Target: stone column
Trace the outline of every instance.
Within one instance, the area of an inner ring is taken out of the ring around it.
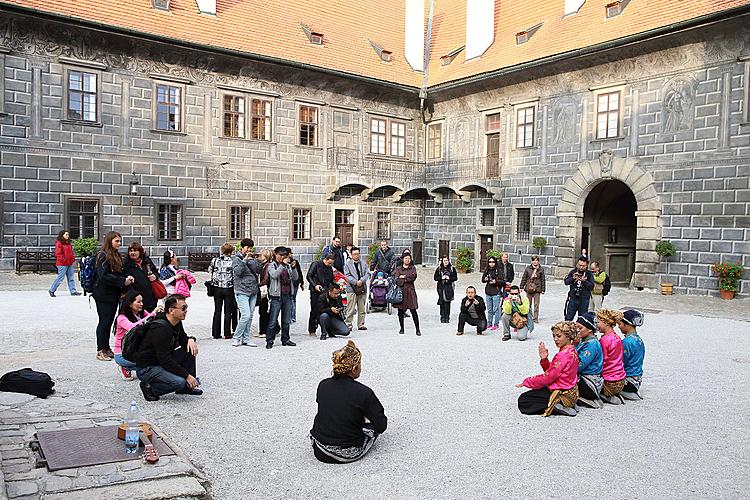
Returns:
[[[730,139],[730,119],[732,99],[731,90],[731,70],[727,70],[722,73],[722,102],[720,110],[720,121],[718,147],[719,150],[725,150],[729,149]]]
[[[541,141],[540,164],[547,164],[547,153],[548,131],[548,110],[549,106],[545,103],[542,109],[542,121],[541,119],[542,126]]]
[[[639,210],[634,213],[637,219],[635,271],[631,281],[631,286],[656,289],[659,285],[659,281],[656,272],[659,257],[655,250],[656,244],[661,236],[660,219],[661,209],[654,209],[652,210]]]
[[[630,117],[631,121],[630,132],[630,139],[629,156],[638,156],[639,130],[639,89],[632,89],[631,106],[631,112]]]
[[[211,113],[212,109],[212,90],[206,89],[204,94],[204,98],[203,137],[203,152],[207,154],[211,154],[212,132],[212,117]]]
[[[0,115],[4,115],[5,111],[5,55],[11,51],[4,47],[0,46]]]
[[[583,216],[578,214],[574,211],[568,211],[564,212],[558,212],[557,217],[558,221],[557,240],[557,245],[555,253],[556,261],[556,265],[554,269],[554,276],[557,278],[564,278],[573,267],[578,256],[577,253],[576,242],[580,241],[583,222]]]
[[[120,148],[125,149],[130,148],[130,108],[131,110],[130,101],[130,81],[124,77],[121,83],[121,116],[120,139]]]
[[[31,114],[30,134],[32,139],[42,139],[42,133],[42,71],[43,63],[34,62],[36,63],[32,63],[32,91]]]

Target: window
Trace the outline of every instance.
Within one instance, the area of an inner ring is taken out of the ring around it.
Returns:
[[[516,208],[516,217],[515,232],[516,240],[521,241],[527,241],[530,239],[531,227],[531,208]]]
[[[442,156],[442,123],[437,123],[428,125],[427,150],[427,159],[440,159]]]
[[[398,156],[402,157],[406,156],[405,145],[406,147],[406,127],[404,123],[396,122],[391,122],[390,154],[394,156]]]
[[[271,141],[272,110],[272,101],[257,99],[252,99],[252,104],[251,115],[252,119],[251,130],[251,138],[256,140]]]
[[[67,119],[90,122],[94,123],[98,121],[98,98],[98,74],[94,73],[70,69],[67,73]]]
[[[523,148],[532,147],[534,144],[534,124],[535,106],[527,106],[516,109],[516,148]]]
[[[371,118],[371,137],[370,135],[371,142],[370,153],[375,154],[386,154],[386,120],[383,119]]]
[[[223,102],[224,113],[223,126],[223,133],[224,137],[241,138],[245,138],[245,97],[234,95],[224,95]]]
[[[502,126],[501,116],[500,112],[495,114],[487,115],[486,118],[486,132],[493,132],[500,131]]]
[[[182,205],[176,204],[158,204],[157,233],[158,240],[182,240]]]
[[[351,113],[347,111],[343,111],[336,110],[334,113],[334,131],[343,131],[347,132],[351,131]]]
[[[232,240],[238,240],[252,237],[251,214],[251,207],[235,206],[229,206],[229,225],[228,238]]]
[[[620,136],[620,125],[621,91],[618,91],[602,93],[597,96],[597,139],[604,139]]]
[[[311,210],[303,208],[294,208],[292,215],[292,239],[297,240],[307,240],[311,239]]]
[[[494,218],[495,212],[493,208],[487,209],[481,209],[480,214],[480,226],[486,227],[490,227],[494,226]]]
[[[391,235],[391,212],[377,212],[377,217],[376,238],[379,240],[386,239],[390,239]]]
[[[318,141],[318,108],[311,106],[302,105],[299,109],[299,119],[300,141],[300,145],[317,147]]]
[[[157,130],[172,132],[181,132],[183,127],[182,122],[182,87],[161,83],[156,84],[156,97],[155,126]]]
[[[68,227],[71,239],[86,238],[99,238],[99,211],[100,205],[99,200],[93,199],[79,199],[71,198],[67,200],[68,222]]]

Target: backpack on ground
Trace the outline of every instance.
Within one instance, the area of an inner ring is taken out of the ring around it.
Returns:
[[[146,321],[137,325],[126,333],[122,341],[122,355],[126,360],[135,361],[139,349],[146,332],[150,329],[152,325],[159,324],[171,327],[171,324],[165,319],[159,318]]]
[[[81,259],[79,274],[79,280],[85,294],[92,294],[96,283],[96,277],[95,256],[88,256]]]
[[[33,370],[29,368],[24,368],[19,370],[8,372],[0,378],[0,391],[7,392],[23,393],[28,394],[42,398],[45,398],[55,392],[54,386],[55,384],[47,373],[39,372]]]
[[[611,289],[611,281],[609,275],[605,275],[605,280],[603,284],[602,295],[604,296],[608,295]]]

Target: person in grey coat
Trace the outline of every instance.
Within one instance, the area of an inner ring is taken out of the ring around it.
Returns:
[[[355,307],[358,313],[357,318],[357,326],[358,330],[366,330],[365,322],[367,299],[367,285],[371,273],[361,257],[361,250],[357,247],[352,247],[351,252],[351,259],[347,260],[344,266],[344,274],[347,281],[346,288],[347,296],[346,319],[345,321],[350,331],[352,329]]]
[[[240,243],[240,251],[232,257],[233,281],[236,301],[241,315],[234,333],[232,345],[236,347],[243,345],[258,347],[250,339],[250,333],[253,315],[259,291],[259,277],[263,270],[262,264],[251,255],[254,247],[253,239],[245,238]]]
[[[267,270],[269,281],[268,293],[270,301],[269,324],[266,334],[266,349],[272,348],[276,335],[280,330],[282,346],[296,346],[294,342],[290,340],[289,334],[291,319],[294,282],[298,279],[297,270],[290,267],[291,261],[287,247],[280,246],[274,249],[274,260],[268,265]],[[277,322],[281,314],[281,326]]]

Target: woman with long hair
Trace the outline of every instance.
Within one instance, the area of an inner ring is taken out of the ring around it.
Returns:
[[[133,284],[135,280],[132,276],[125,276],[123,272],[123,261],[119,252],[122,242],[121,235],[113,230],[106,234],[101,251],[95,256],[96,281],[92,294],[96,303],[98,318],[98,323],[96,331],[97,341],[97,352],[96,359],[108,362],[114,358],[114,354],[109,345],[110,332],[118,309],[118,305],[122,291],[127,287]]]
[[[417,296],[414,283],[417,277],[417,273],[416,269],[412,264],[412,258],[411,254],[408,250],[404,250],[401,259],[401,263],[394,271],[397,286],[402,288],[403,301],[395,306],[398,310],[398,316],[400,328],[399,334],[404,334],[404,320],[407,309],[410,311],[416,330],[416,335],[421,336],[419,319],[417,310],[418,306]]]
[[[48,292],[51,297],[55,297],[55,292],[63,280],[67,279],[69,291],[71,296],[77,296],[82,294],[75,289],[75,255],[71,244],[69,230],[63,229],[58,234],[56,241],[55,248],[56,266],[58,270],[58,274],[56,278],[53,282]]]
[[[482,276],[481,280],[485,284],[485,292],[488,315],[488,330],[497,330],[501,319],[500,307],[501,299],[501,286],[498,271],[497,258],[491,255],[487,261],[487,266]]]
[[[131,289],[126,293],[125,297],[122,301],[116,321],[116,330],[114,348],[114,359],[118,366],[124,380],[130,381],[135,379],[133,372],[136,367],[136,363],[126,359],[122,356],[122,342],[128,331],[145,321],[150,317],[163,312],[163,305],[156,306],[153,312],[147,312],[144,308],[143,298],[139,291],[135,289]]]
[[[232,257],[235,247],[230,243],[225,243],[220,247],[221,254],[213,258],[208,268],[211,283],[214,290],[214,310],[212,326],[212,337],[219,340],[222,335],[221,323],[223,309],[223,335],[225,339],[233,339],[233,333],[238,321],[236,300],[234,295],[233,272]]]
[[[154,297],[151,286],[151,282],[158,279],[155,273],[156,269],[150,258],[146,255],[145,250],[139,242],[134,242],[129,245],[126,257],[123,264],[124,274],[134,277],[133,289],[137,290],[142,297],[143,307],[147,312],[153,311],[157,304],[157,299]]]
[[[449,257],[445,255],[441,257],[441,261],[434,274],[434,279],[437,284],[438,301],[437,302],[440,307],[440,311],[441,323],[450,323],[450,319],[451,303],[454,298],[454,284],[457,280],[457,273],[455,267],[451,265]]]
[[[268,327],[270,313],[269,309],[268,286],[271,283],[268,275],[268,268],[273,258],[273,252],[269,249],[262,249],[258,256],[258,260],[263,267],[260,277],[258,298],[256,304],[259,309],[259,329],[257,335],[260,338],[265,338]]]

